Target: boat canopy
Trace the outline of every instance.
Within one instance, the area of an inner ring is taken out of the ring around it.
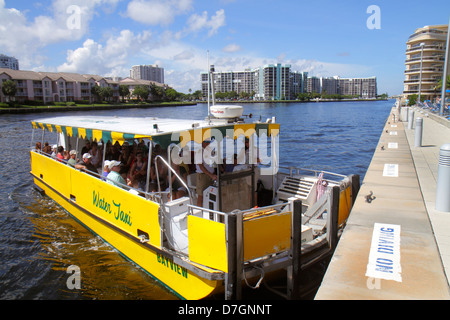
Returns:
[[[40,128],[52,132],[62,133],[70,137],[78,137],[82,139],[86,139],[106,142],[111,141],[113,145],[118,141],[121,145],[126,141],[131,142],[135,139],[141,140],[147,138],[166,148],[172,143],[179,143],[183,148],[188,142],[193,141],[200,143],[205,140],[213,137],[219,140],[224,137],[236,139],[243,134],[248,138],[255,133],[259,136],[265,134],[268,136],[276,136],[279,132],[279,124],[273,123],[246,123],[224,124],[210,124],[205,120],[165,119],[150,117],[114,117],[86,116],[82,117],[71,116],[67,117],[59,117],[40,119],[31,122],[34,129]]]

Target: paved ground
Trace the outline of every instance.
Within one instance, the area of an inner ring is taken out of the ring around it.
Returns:
[[[437,212],[434,208],[437,170],[437,161],[441,144],[450,143],[450,128],[440,124],[424,116],[423,147],[414,148],[414,130],[407,129],[409,124],[395,121],[393,115],[398,110],[394,109],[388,119],[367,172],[346,227],[317,294],[317,299],[450,299],[449,286],[445,271],[449,273],[450,243],[450,213]],[[369,260],[373,253],[371,247],[376,223],[387,224],[401,228],[398,265],[401,282],[376,276],[366,276]],[[374,199],[369,203],[366,199],[371,194]]]

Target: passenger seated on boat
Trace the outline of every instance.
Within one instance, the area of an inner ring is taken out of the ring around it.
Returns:
[[[158,174],[156,172],[156,165],[152,165],[151,167],[150,176],[152,182],[150,186],[150,188],[151,192],[155,192],[159,191],[158,184],[158,180],[160,187],[161,191],[167,190],[168,186],[168,169],[165,165],[161,160],[159,157],[156,161],[157,162],[157,166]]]
[[[41,142],[37,142],[35,146],[35,147],[34,151],[38,151],[37,152],[41,151]]]
[[[203,191],[207,188],[212,185],[215,180],[217,180],[217,176],[215,173],[215,169],[204,161],[204,157],[202,155],[202,163],[196,165],[196,171],[197,175],[196,188],[198,198],[197,199],[197,206],[203,206]],[[211,141],[206,140],[202,142],[202,151],[209,145]]]
[[[57,158],[59,162],[63,162],[62,161],[64,158],[64,147],[62,146],[58,146],[57,149],[57,153],[56,158]]]
[[[75,167],[76,163],[77,163],[76,158],[76,152],[75,150],[71,150],[69,153],[70,158],[69,158],[67,162],[69,163],[67,164],[73,167]]]
[[[97,168],[101,166],[102,160],[102,155],[99,151],[97,142],[93,141],[91,145],[91,149],[89,152],[89,153],[92,157],[91,158],[91,163]]]
[[[91,149],[91,145],[90,140],[86,139],[85,142],[85,146],[82,148],[81,153],[82,154],[89,153],[89,152]]]
[[[119,157],[119,161],[121,162],[124,169],[127,173],[130,171],[132,164],[135,160],[135,155],[132,151],[133,146],[130,146],[128,142],[125,142],[122,146],[122,151]]]
[[[52,151],[51,156],[52,158],[56,158],[57,157],[58,149],[57,151],[58,147],[56,144],[52,146]]]
[[[75,166],[76,169],[82,170],[90,174],[98,173],[96,168],[92,165],[91,161],[91,157],[92,157],[89,153],[85,153],[82,157],[82,160],[78,162]]]
[[[42,151],[45,153],[50,155],[52,151],[51,147],[48,142],[45,142],[44,145],[44,147]]]
[[[114,160],[110,162],[109,166],[110,172],[107,177],[107,183],[114,185],[121,188],[126,188],[124,187],[128,184],[127,183],[120,173],[121,167],[121,163],[118,161]]]
[[[111,141],[109,141],[106,143],[105,160],[109,160],[109,161],[113,160],[113,153],[112,149],[113,150]]]
[[[111,153],[111,159],[109,160],[114,160],[119,161],[119,159],[121,152],[121,147],[118,141],[116,141],[116,143],[112,146]]]
[[[63,153],[63,158],[64,162],[67,162],[70,158],[70,156],[69,151],[65,150]]]
[[[147,171],[147,163],[144,159],[143,154],[141,151],[136,154],[136,158],[131,167],[129,174],[129,178],[131,182],[131,184],[134,188],[144,190],[146,181]]]
[[[105,178],[107,177],[110,172],[109,166],[111,162],[112,161],[106,160],[105,159],[103,170],[102,176]]]

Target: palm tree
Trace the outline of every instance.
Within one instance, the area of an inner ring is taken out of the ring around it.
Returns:
[[[8,98],[8,102],[9,102],[12,96],[13,98],[16,94],[17,90],[15,82],[10,80],[6,80],[8,81],[3,82],[2,87],[2,91],[4,95]]]
[[[441,78],[438,83],[436,87],[434,88],[437,90],[441,90],[443,85],[443,82]],[[450,75],[447,76],[446,87],[448,89],[450,89]]]

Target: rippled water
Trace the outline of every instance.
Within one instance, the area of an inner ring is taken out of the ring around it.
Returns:
[[[177,298],[147,274],[125,259],[108,245],[88,231],[48,197],[42,195],[35,189],[29,172],[30,168],[28,149],[32,146],[30,121],[39,118],[61,115],[68,113],[44,113],[21,115],[0,115],[0,151],[3,159],[0,175],[0,299],[175,299]],[[392,100],[376,102],[352,102],[251,104],[245,105],[245,114],[253,113],[254,118],[264,120],[275,115],[281,126],[280,148],[281,165],[328,170],[343,174],[359,174],[363,179],[386,120],[393,104]],[[203,119],[207,114],[207,105],[200,104],[196,106],[104,111],[90,111],[89,115],[146,116]],[[65,272],[71,264],[81,268],[81,289],[70,290],[66,283],[70,274]],[[88,112],[73,112],[80,115]],[[41,140],[36,136],[35,141]]]

